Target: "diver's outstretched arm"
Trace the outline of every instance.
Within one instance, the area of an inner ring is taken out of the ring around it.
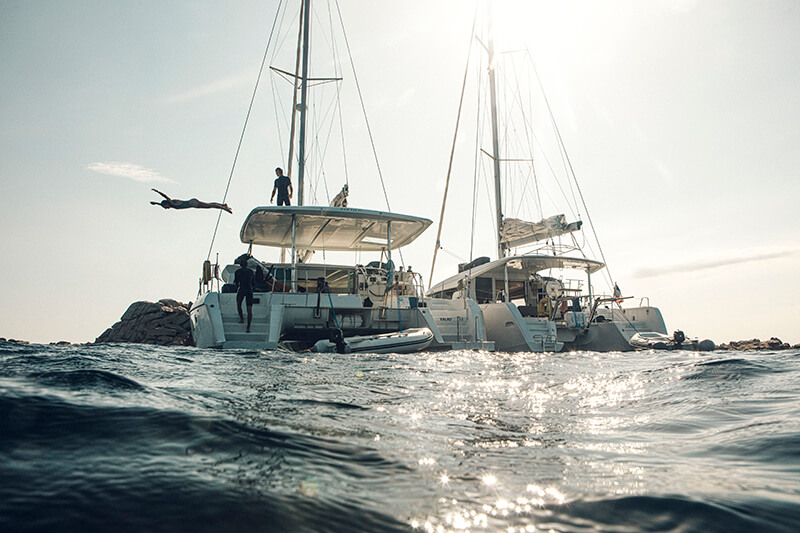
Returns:
[[[166,199],[166,200],[171,201],[172,199],[168,196],[162,192],[154,188],[151,190],[157,193]]]

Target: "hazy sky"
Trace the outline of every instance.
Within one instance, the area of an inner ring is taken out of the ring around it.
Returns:
[[[524,40],[533,52],[613,275],[626,294],[647,298],[663,312],[668,328],[716,341],[775,336],[792,343],[800,342],[800,286],[796,273],[800,255],[800,97],[800,4],[794,0],[521,1],[503,2],[506,15],[495,22],[510,40]],[[0,251],[0,274],[6,285],[0,316],[0,336],[38,341],[91,341],[116,321],[132,301],[166,298],[193,301],[216,221],[217,211],[167,211],[150,205],[153,186],[177,198],[222,199],[277,2],[143,1],[1,1],[0,6]],[[467,0],[339,1],[392,210],[438,220],[474,5]],[[275,168],[286,158],[275,124],[274,92],[260,91],[227,200],[235,214],[223,214],[214,252],[226,264],[247,248],[239,242],[239,226],[251,208],[268,203]],[[434,281],[450,276],[469,251],[463,232],[470,216],[468,179],[456,184],[441,242],[450,253],[440,254]],[[349,142],[351,207],[386,208],[378,180],[357,177],[373,160],[364,134]],[[428,276],[436,225],[404,251],[405,262]],[[340,176],[328,176],[329,191],[341,187]],[[348,113],[360,118],[360,109],[351,104]],[[277,259],[271,252],[257,254],[261,259]]]

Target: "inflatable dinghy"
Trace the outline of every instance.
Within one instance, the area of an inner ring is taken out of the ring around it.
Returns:
[[[408,353],[423,350],[429,346],[435,337],[429,328],[415,328],[387,334],[363,336],[356,336],[333,340],[321,340],[314,344],[311,351],[321,353],[375,353],[379,354],[390,353]]]
[[[676,330],[672,336],[655,332],[641,332],[636,334],[631,337],[629,344],[636,349],[673,350],[712,351],[716,349],[715,343],[708,339],[700,341],[696,339],[687,339],[682,331]]]

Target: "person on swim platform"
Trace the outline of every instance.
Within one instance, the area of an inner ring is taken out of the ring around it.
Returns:
[[[252,319],[253,291],[255,274],[247,265],[249,259],[245,256],[239,258],[237,262],[241,267],[235,272],[234,279],[234,283],[237,288],[237,308],[240,320],[239,323],[243,323],[244,319],[242,309],[242,302],[246,299],[247,313],[247,325],[246,332],[250,334],[250,330]]]
[[[165,199],[159,202],[150,201],[151,205],[159,205],[165,209],[173,208],[174,209],[199,208],[207,209],[212,208],[224,210],[232,214],[232,209],[226,204],[222,204],[215,202],[203,202],[193,198],[189,200],[180,200],[171,198],[162,192],[153,188],[152,190],[165,198]]]
[[[284,205],[288,206],[292,205],[290,201],[293,195],[293,190],[291,180],[288,176],[284,176],[281,168],[276,168],[275,170],[277,177],[274,182],[274,185],[271,196],[270,203],[274,201],[275,196],[277,191],[278,198],[277,205],[280,206]]]

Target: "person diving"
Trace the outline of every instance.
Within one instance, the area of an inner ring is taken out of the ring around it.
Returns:
[[[228,205],[215,202],[202,202],[195,198],[184,200],[172,199],[164,193],[154,188],[152,190],[162,196],[165,199],[159,202],[151,201],[151,205],[159,205],[165,209],[183,209],[190,208],[213,209],[211,208],[220,209],[232,213],[232,209]]]

